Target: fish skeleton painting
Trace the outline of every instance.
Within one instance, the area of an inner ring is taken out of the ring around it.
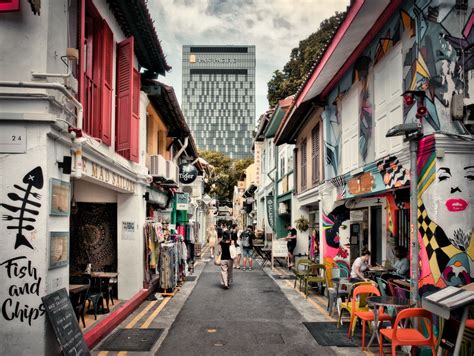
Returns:
[[[18,193],[12,192],[7,194],[8,198],[14,202],[19,202],[21,206],[12,205],[4,203],[0,203],[0,206],[14,213],[18,213],[18,215],[3,215],[2,219],[6,221],[12,221],[12,225],[7,227],[6,229],[17,230],[16,240],[14,248],[16,249],[22,245],[33,249],[33,247],[26,237],[22,234],[24,230],[31,231],[36,228],[30,224],[25,225],[26,222],[34,222],[37,220],[32,217],[26,217],[25,214],[37,215],[40,213],[36,208],[41,208],[40,198],[41,200],[41,195],[32,191],[33,188],[40,189],[43,187],[43,175],[41,167],[38,166],[26,174],[23,178],[23,186],[15,184],[12,186],[20,192]]]

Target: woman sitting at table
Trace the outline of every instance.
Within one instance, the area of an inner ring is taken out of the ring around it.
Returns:
[[[370,258],[371,253],[370,252],[367,248],[363,248],[362,253],[361,251],[361,256],[357,258],[356,259],[353,264],[351,270],[351,277],[350,281],[351,283],[365,280],[364,272],[367,271],[368,267],[369,267],[368,262]]]

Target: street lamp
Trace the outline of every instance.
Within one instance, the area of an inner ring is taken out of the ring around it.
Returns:
[[[416,122],[414,123],[408,123],[397,125],[388,130],[385,137],[405,136],[405,141],[409,141],[410,153],[410,168],[411,172],[410,193],[410,220],[411,224],[410,233],[410,237],[412,250],[411,263],[411,270],[410,289],[412,302],[417,303],[419,273],[418,272],[419,251],[418,234],[417,203],[417,162],[418,142],[423,134],[421,123]]]

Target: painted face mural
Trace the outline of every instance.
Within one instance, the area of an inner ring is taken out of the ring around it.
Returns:
[[[418,218],[420,238],[424,247],[422,254],[426,260],[423,268],[422,275],[433,284],[440,287],[470,283],[472,267],[474,262],[474,244],[472,243],[473,225],[474,218],[472,207],[474,201],[472,189],[472,182],[474,178],[474,156],[467,154],[447,154],[443,160],[437,160],[433,151],[428,157],[422,157],[418,168],[420,175],[418,186],[420,193],[418,207]],[[434,139],[425,139],[419,146],[423,148],[434,145]]]

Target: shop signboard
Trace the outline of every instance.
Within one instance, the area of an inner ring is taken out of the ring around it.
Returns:
[[[134,240],[135,230],[135,224],[134,222],[126,221],[122,221],[122,240]]]
[[[57,340],[62,348],[62,353],[65,355],[90,355],[90,351],[84,341],[83,335],[80,329],[74,310],[67,292],[65,288],[62,289],[42,297],[43,302],[45,307],[46,313],[56,335]]]
[[[272,195],[266,197],[267,216],[267,220],[271,228],[274,229],[274,212],[275,214],[274,207],[274,199]]]
[[[179,181],[183,184],[189,184],[193,183],[198,175],[198,172],[196,168],[193,164],[189,163],[184,163],[179,165]]]
[[[96,162],[92,161],[87,158],[83,157],[82,162],[83,169],[82,174],[90,180],[94,181],[96,183],[124,193],[134,193],[136,190],[136,183],[129,179],[101,165]]]
[[[288,257],[287,241],[281,238],[279,239],[273,239],[272,244],[272,256],[275,257]]]
[[[189,194],[187,193],[179,192],[181,193],[176,193],[176,210],[188,210],[189,200]]]

